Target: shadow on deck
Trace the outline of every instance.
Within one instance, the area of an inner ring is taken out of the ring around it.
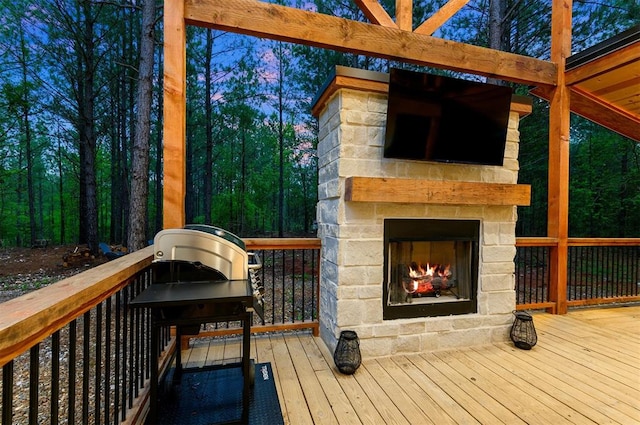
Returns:
[[[461,349],[364,360],[359,370],[352,376],[342,375],[335,369],[331,355],[321,340],[305,333],[279,334],[252,337],[252,357],[255,362],[271,362],[285,424],[538,424],[640,424],[640,305],[576,310],[562,316],[540,313],[533,315],[539,342],[531,351],[520,350],[507,343]],[[183,352],[185,367],[199,367],[239,361],[241,347],[239,338],[195,340],[191,349]]]

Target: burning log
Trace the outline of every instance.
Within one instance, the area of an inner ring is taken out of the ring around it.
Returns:
[[[434,294],[439,297],[441,290],[445,290],[453,287],[453,283],[452,274],[450,269],[450,265],[443,265],[437,264],[431,265],[428,263],[425,265],[412,262],[408,269],[408,277],[403,279],[403,285],[404,289],[408,294],[417,295],[423,295]]]

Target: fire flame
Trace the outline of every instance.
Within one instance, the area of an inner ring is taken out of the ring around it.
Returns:
[[[419,264],[413,262],[408,267],[408,271],[409,281],[404,282],[405,291],[411,294],[417,293],[420,294],[426,294],[434,291],[450,287],[450,282],[448,282],[452,275],[450,264],[446,265],[436,264]]]
[[[443,265],[437,264],[431,265],[428,263],[424,265],[413,262],[409,267],[409,277],[417,279],[423,279],[427,277],[436,277],[447,278],[451,277],[450,265]]]

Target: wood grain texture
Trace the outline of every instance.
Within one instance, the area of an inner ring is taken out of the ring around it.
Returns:
[[[640,423],[640,331],[640,306],[572,310],[563,316],[537,313],[533,316],[539,343],[531,350],[520,350],[507,341],[486,345],[460,348],[452,350],[406,354],[399,353],[389,358],[363,359],[362,365],[354,375],[341,375],[334,366],[332,355],[322,341],[307,334],[276,334],[257,336],[252,341],[257,362],[271,361],[285,424],[470,424],[608,424],[626,425]],[[209,353],[219,353],[223,351],[211,349],[213,344],[226,344],[221,339],[205,340],[194,344],[207,344]],[[208,358],[207,363],[222,364],[225,360]]]
[[[557,76],[557,66],[551,62],[428,36],[398,29],[385,27],[253,0],[185,0],[185,19],[188,24],[213,28],[260,37],[296,43],[407,62],[422,65],[467,72],[528,84],[555,85]]]
[[[414,179],[397,179],[362,177],[348,177],[345,182],[345,200],[355,202],[379,202],[412,203],[455,205],[512,205],[525,206],[530,205],[530,185],[446,181],[437,181]]]

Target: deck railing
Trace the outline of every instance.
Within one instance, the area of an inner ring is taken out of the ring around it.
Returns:
[[[640,301],[640,239],[569,238],[568,243],[568,256],[566,293],[552,294],[550,289],[551,263],[550,259],[551,249],[557,244],[553,238],[518,238],[516,244],[517,249],[516,260],[516,293],[518,309],[555,309],[556,303],[565,301],[571,307],[608,303]]]
[[[0,365],[2,369],[2,399],[0,416],[2,425],[15,424],[63,424],[90,423],[94,424],[128,422],[135,417],[136,404],[149,374],[148,362],[142,354],[148,349],[149,319],[128,309],[128,302],[150,283],[151,247],[123,257],[115,262],[105,264],[18,298],[3,303],[0,308]]]
[[[0,310],[0,421],[2,425],[18,423],[87,423],[100,424],[120,423],[131,424],[142,423],[148,404],[148,392],[150,340],[149,316],[128,307],[128,302],[151,283],[152,248],[146,248],[3,304]],[[253,332],[309,328],[317,334],[319,310],[319,263],[320,241],[316,239],[246,239],[247,249],[258,253],[264,265],[259,273],[266,290],[265,320],[254,322]],[[638,283],[640,279],[640,239],[627,240],[571,239],[567,297],[570,305],[640,300]],[[553,308],[548,283],[550,250],[556,242],[547,238],[518,238],[516,262],[518,308]],[[167,329],[162,336],[161,367],[166,367],[177,344]],[[239,332],[233,323],[206,330],[200,335],[228,334]]]
[[[152,282],[150,263],[154,252],[149,247],[26,295],[3,303],[0,312],[0,423],[4,425],[20,423],[38,424],[113,423],[135,424],[143,422],[148,403],[148,380],[150,376],[150,317],[138,309],[130,309],[127,304]],[[319,255],[320,244],[318,239],[246,239],[247,248],[261,255],[263,266],[259,273],[266,290],[265,316],[263,321],[255,322],[252,331],[310,328],[317,334],[318,325]],[[166,368],[177,345],[168,328],[162,331],[160,368]],[[233,322],[218,328],[201,332],[201,336],[235,333],[239,331]]]

